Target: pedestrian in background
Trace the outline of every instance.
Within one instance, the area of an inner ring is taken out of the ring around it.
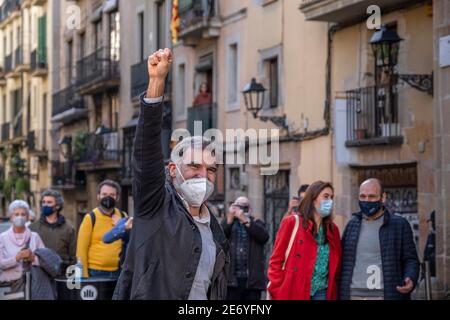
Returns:
[[[83,270],[83,278],[94,277],[110,278],[117,279],[119,276],[120,258],[123,247],[123,240],[120,239],[109,244],[103,242],[104,235],[112,229],[118,223],[121,218],[127,218],[127,214],[117,208],[116,204],[120,197],[121,188],[115,181],[109,180],[105,180],[98,185],[97,194],[98,206],[85,216],[80,226],[78,237],[77,252],[77,256],[81,262]]]
[[[340,237],[338,227],[334,224],[332,215],[334,192],[332,185],[326,182],[317,181],[308,188],[304,198],[300,203],[299,214],[292,214],[283,220],[277,235],[272,255],[270,259],[268,273],[269,280],[268,293],[271,299],[278,300],[337,300],[337,280],[340,268],[341,248]]]
[[[230,207],[226,219],[222,220],[222,225],[224,232],[230,243],[231,263],[231,271],[228,280],[228,287],[227,300],[260,300],[262,291],[266,289],[266,278],[264,269],[265,261],[264,246],[270,238],[263,221],[255,218],[252,214],[253,211],[248,198],[244,197],[238,197]]]
[[[68,221],[62,213],[64,206],[64,200],[61,194],[55,190],[47,190],[42,193],[41,208],[41,215],[39,220],[35,222],[30,226],[30,230],[38,233],[47,248],[54,250],[58,254],[62,261],[60,275],[65,275],[67,267],[76,264],[76,244],[77,238],[74,226]]]
[[[24,270],[30,264],[39,266],[39,260],[34,252],[40,248],[45,248],[44,244],[38,234],[30,230],[26,225],[29,218],[30,207],[24,200],[15,200],[9,206],[8,213],[12,226],[6,231],[0,234],[0,286],[7,286],[11,288],[10,294],[15,293],[24,292],[25,288],[25,282],[23,278]]]
[[[302,185],[301,185],[297,192],[297,196],[292,198],[289,203],[288,207],[288,211],[286,213],[283,218],[284,218],[294,213],[298,214],[299,210],[300,203],[305,196],[307,190],[309,186],[308,184],[304,184]]]
[[[348,223],[343,234],[342,241],[343,254],[342,261],[342,273],[340,281],[340,299],[347,300],[408,300],[418,281],[420,267],[411,227],[409,223],[405,218],[392,214],[385,207],[386,195],[381,181],[377,179],[368,179],[361,184],[359,192],[359,202],[360,212],[353,214],[352,218]]]

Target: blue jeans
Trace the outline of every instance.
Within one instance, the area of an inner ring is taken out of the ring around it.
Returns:
[[[324,290],[320,290],[316,292],[312,297],[311,295],[311,300],[326,300],[327,291],[325,288]]]
[[[108,271],[96,270],[92,269],[88,269],[88,271],[89,277],[96,278],[103,278],[114,279],[118,279],[120,274],[120,270],[112,272]]]

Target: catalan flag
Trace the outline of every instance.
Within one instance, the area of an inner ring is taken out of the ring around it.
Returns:
[[[178,40],[178,35],[180,23],[179,12],[179,0],[173,0],[172,11],[171,30],[172,36],[172,40],[173,44],[176,44]]]

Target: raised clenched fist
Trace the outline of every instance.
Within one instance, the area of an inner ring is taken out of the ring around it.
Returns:
[[[146,97],[149,98],[157,98],[163,96],[164,92],[165,80],[169,72],[171,64],[173,60],[173,56],[170,49],[167,48],[163,50],[161,49],[149,56],[148,61],[149,87],[148,87]]]
[[[165,50],[161,49],[149,56],[148,61],[148,71],[150,79],[165,80],[170,68],[170,66],[173,60],[173,56],[170,49],[166,48]]]

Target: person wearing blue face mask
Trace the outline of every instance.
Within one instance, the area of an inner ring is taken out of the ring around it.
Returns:
[[[339,231],[332,218],[334,190],[330,183],[316,181],[307,190],[304,198],[299,205],[299,214],[292,214],[283,219],[277,235],[272,255],[269,262],[268,276],[270,281],[268,288],[268,293],[273,300],[337,300],[337,278],[340,266],[341,247]]]
[[[67,267],[76,264],[76,247],[77,239],[75,229],[71,222],[66,219],[62,213],[64,205],[64,200],[61,194],[55,190],[47,190],[42,193],[41,208],[41,215],[39,220],[30,225],[31,230],[39,234],[46,247],[53,250],[62,258],[61,275],[65,275]]]
[[[382,182],[377,179],[368,179],[361,184],[359,194],[359,202],[360,212],[354,214],[345,229],[342,240],[343,255],[342,260],[342,270],[340,284],[340,299],[345,300],[409,300],[412,292],[418,281],[420,267],[411,227],[408,221],[402,217],[390,213],[383,204],[386,200],[386,194],[383,188]]]

